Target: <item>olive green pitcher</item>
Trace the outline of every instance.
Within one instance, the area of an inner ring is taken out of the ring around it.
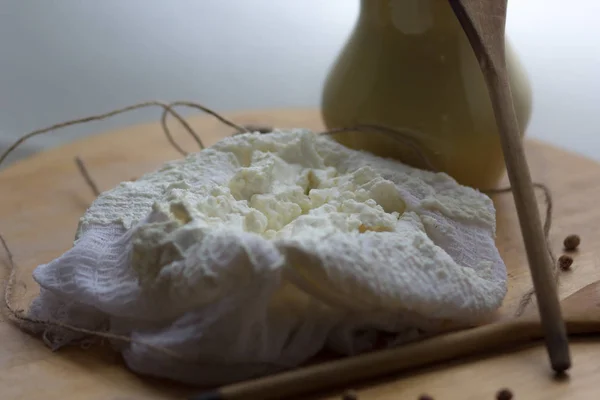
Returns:
[[[488,92],[478,63],[468,41],[447,0],[361,0],[360,14],[354,30],[330,72],[324,87],[322,103],[322,115],[327,128],[345,127],[361,124],[375,124],[398,129],[409,135],[436,168],[447,173],[463,184],[479,188],[492,188],[506,171],[495,120]],[[336,139],[348,147],[370,151],[381,156],[397,158],[408,164],[422,168],[426,167],[413,151],[393,139],[377,133],[354,132],[336,135]],[[525,132],[531,113],[531,88],[525,72],[511,46],[506,43],[507,66],[517,116],[521,132]]]

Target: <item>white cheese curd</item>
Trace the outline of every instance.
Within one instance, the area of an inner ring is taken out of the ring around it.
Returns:
[[[43,289],[29,311],[32,318],[53,317],[94,330],[101,327],[181,354],[186,361],[158,352],[140,343],[118,344],[128,365],[137,372],[199,384],[220,384],[296,366],[326,347],[348,354],[374,349],[380,332],[393,337],[390,346],[453,326],[463,327],[483,321],[499,308],[506,293],[506,271],[495,245],[495,211],[491,200],[479,191],[459,185],[444,173],[432,173],[347,148],[330,139],[304,130],[289,130],[263,134],[255,133],[232,136],[201,152],[167,164],[133,182],[125,182],[99,196],[81,219],[74,247],[53,262],[37,267],[33,276]],[[52,329],[53,345],[58,347],[78,338],[77,334]]]

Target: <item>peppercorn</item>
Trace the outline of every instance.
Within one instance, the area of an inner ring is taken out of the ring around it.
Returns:
[[[572,264],[573,264],[573,258],[567,255],[563,255],[559,257],[558,262],[559,268],[564,271],[568,270],[570,269]]]
[[[506,389],[502,389],[497,392],[496,397],[497,400],[509,400],[513,399],[513,394],[510,390],[505,388]]]
[[[565,250],[569,251],[573,251],[577,249],[577,248],[580,244],[581,240],[579,236],[575,234],[571,234],[566,237],[563,242]]]

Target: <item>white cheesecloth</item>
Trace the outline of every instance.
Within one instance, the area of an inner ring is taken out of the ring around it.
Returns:
[[[217,385],[266,374],[302,364],[326,347],[347,355],[370,350],[378,344],[378,333],[394,334],[388,344],[395,345],[437,332],[449,323],[464,327],[486,318],[500,306],[506,293],[506,270],[495,245],[495,212],[491,200],[475,190],[460,186],[445,174],[430,173],[343,147],[332,140],[301,130],[263,134],[245,134],[225,139],[211,148],[170,163],[158,171],[101,194],[82,218],[74,246],[60,257],[35,269],[34,277],[42,289],[28,311],[29,318],[56,320],[83,328],[129,336],[134,342],[114,342],[130,369],[139,373],[200,385]],[[290,233],[274,239],[243,229],[250,224],[252,196],[233,195],[233,182],[245,177],[245,188],[262,188],[262,193],[284,190],[275,178],[265,184],[256,181],[268,175],[252,163],[272,154],[286,163],[273,176],[286,168],[314,169],[316,176],[329,167],[361,190],[377,200],[365,203],[338,188],[344,178],[319,178],[313,189],[330,184],[344,200],[324,199],[338,210],[323,218],[313,209],[302,211]],[[374,218],[389,218],[379,205],[393,200],[392,194],[401,198],[406,207],[393,217],[393,231],[345,231],[340,227],[359,219],[363,225]],[[83,338],[82,334],[55,327],[37,327],[47,343],[55,349]],[[230,214],[209,215],[208,206],[231,210]],[[181,218],[174,204],[183,205],[193,213]],[[145,344],[167,349],[178,358]],[[350,204],[362,211],[345,211]],[[216,200],[238,197],[226,204]],[[218,217],[231,222],[217,224]]]

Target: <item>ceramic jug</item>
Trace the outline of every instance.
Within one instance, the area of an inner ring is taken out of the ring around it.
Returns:
[[[460,183],[482,189],[494,187],[505,172],[504,161],[492,107],[482,73],[469,42],[447,0],[361,0],[359,17],[348,41],[338,57],[325,82],[321,109],[324,122],[327,128],[345,127],[361,124],[376,124],[401,130],[420,148],[436,169],[448,173]],[[336,140],[349,147],[369,151],[384,157],[393,157],[413,166],[427,168],[414,151],[395,140],[375,132],[352,132],[336,135]],[[521,132],[525,132],[531,114],[532,98],[530,83],[515,51],[507,41],[506,46],[507,68],[517,116]]]

